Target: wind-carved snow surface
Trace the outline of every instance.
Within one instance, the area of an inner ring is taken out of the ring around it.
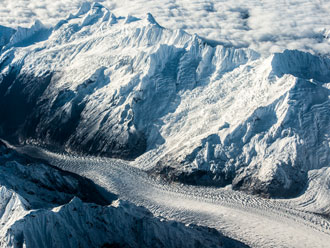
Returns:
[[[22,155],[9,148],[0,140],[0,247],[73,247],[204,247],[246,247],[245,245],[222,235],[214,229],[195,225],[186,225],[177,222],[155,217],[145,207],[138,207],[124,200],[119,200],[113,195],[98,187],[89,180],[74,174],[57,169],[41,162]]]
[[[118,17],[98,3],[91,5],[87,3],[75,15],[71,15],[34,40],[29,38],[43,26],[38,22],[30,29],[5,39],[0,59],[0,105],[8,107],[0,109],[0,134],[8,139],[21,143],[32,142],[56,148],[64,147],[69,151],[129,159],[135,159],[134,164],[166,179],[195,184],[224,186],[230,184],[235,188],[270,196],[295,196],[304,189],[308,180],[308,171],[328,167],[330,160],[330,128],[329,101],[330,59],[288,49],[282,53],[276,53],[266,58],[249,49],[237,49],[213,44],[195,35],[190,35],[182,30],[165,29],[149,14],[144,18]],[[23,37],[21,42],[14,37]]]

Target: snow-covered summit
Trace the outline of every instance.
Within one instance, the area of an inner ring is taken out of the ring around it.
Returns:
[[[97,2],[92,5],[86,4],[75,14],[59,22],[50,32],[47,39],[21,46],[13,46],[3,50],[0,57],[0,104],[8,107],[0,109],[0,135],[20,143],[31,142],[52,147],[62,147],[69,151],[88,153],[135,160],[135,164],[170,179],[190,183],[222,186],[230,184],[237,188],[268,195],[293,195],[304,188],[308,170],[330,166],[329,131],[329,59],[298,51],[287,50],[264,58],[251,49],[238,49],[212,44],[196,35],[191,35],[182,30],[173,30],[162,28],[149,13],[145,18],[117,17]]]
[[[119,16],[133,15],[140,18],[150,11],[164,27],[172,29],[182,28],[191,33],[196,33],[211,40],[219,41],[223,44],[239,47],[248,47],[264,54],[270,54],[276,52],[281,52],[286,49],[296,49],[329,56],[330,46],[329,33],[330,27],[329,6],[328,1],[310,0],[289,1],[285,0],[276,1],[272,0],[265,0],[261,1],[255,0],[231,0],[227,1],[211,0],[206,1],[196,0],[165,0],[153,1],[141,0],[137,1],[125,0],[97,0]],[[15,28],[19,25],[26,27],[30,26],[36,18],[48,25],[55,25],[59,20],[63,19],[71,13],[76,13],[82,4],[89,5],[85,0],[63,0],[59,1],[45,0],[38,2],[34,0],[15,1],[11,0],[1,0],[0,5],[0,25],[9,26]]]

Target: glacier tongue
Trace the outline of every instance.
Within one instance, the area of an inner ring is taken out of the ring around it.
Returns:
[[[45,41],[41,39],[15,47],[7,46],[0,55],[0,104],[8,107],[0,109],[0,135],[17,142],[32,142],[52,147],[65,147],[67,151],[81,152],[135,160],[135,164],[171,180],[178,180],[186,183],[223,186],[232,183],[235,188],[272,196],[293,196],[304,188],[309,170],[330,166],[329,91],[328,87],[330,63],[328,59],[297,51],[287,51],[265,58],[250,49],[237,49],[221,46],[214,46],[196,35],[190,35],[182,30],[171,30],[162,28],[149,13],[144,19],[118,17],[98,3],[93,5],[86,4],[75,14],[59,22],[53,29]],[[15,44],[26,42],[26,35],[18,35]]]

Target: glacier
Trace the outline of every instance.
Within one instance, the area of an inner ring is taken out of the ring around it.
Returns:
[[[120,199],[115,195],[98,186],[88,179],[66,171],[61,170],[52,166],[45,161],[27,156],[18,152],[11,148],[0,140],[0,247],[7,247],[94,247],[248,247],[242,243],[226,237],[214,229],[192,224],[185,224],[155,216],[145,208]]]
[[[308,173],[309,185],[304,194],[296,198],[290,199],[268,199],[233,190],[228,187],[222,188],[190,185],[174,182],[167,183],[163,180],[154,177],[141,168],[132,166],[128,161],[112,158],[69,154],[53,152],[35,145],[13,146],[12,148],[19,153],[29,155],[38,160],[42,160],[60,169],[88,178],[103,188],[118,195],[123,200],[127,200],[139,206],[144,206],[156,216],[185,223],[214,228],[227,236],[240,241],[251,247],[328,247],[330,224],[328,217],[329,203],[329,170],[313,170]]]
[[[221,187],[231,184],[233,188],[268,197],[290,197],[299,195],[308,186],[308,171],[329,167],[330,158],[330,124],[329,105],[330,59],[325,56],[319,56],[295,50],[288,50],[265,57],[250,49],[229,47],[215,44],[196,35],[191,35],[182,30],[165,29],[148,13],[145,18],[119,17],[98,3],[86,3],[78,12],[59,22],[50,29],[38,22],[29,28],[6,32],[7,36],[1,39],[0,72],[0,104],[7,107],[0,109],[0,136],[16,144],[36,144],[56,150],[64,149],[68,152],[113,157],[132,161],[132,165],[142,168],[152,175],[171,181]]]

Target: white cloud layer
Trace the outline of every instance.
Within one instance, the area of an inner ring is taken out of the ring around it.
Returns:
[[[318,54],[330,55],[330,0],[324,0],[205,0],[160,0],[156,1],[140,0],[98,0],[104,5],[113,11],[115,15],[128,15],[143,16],[148,12],[152,13],[158,22],[163,26],[169,28],[182,28],[191,33],[196,33],[204,37],[226,44],[241,47],[249,47],[264,54],[280,51],[284,49],[297,49]],[[0,25],[15,27],[19,25],[28,27],[35,19],[39,19],[46,24],[54,24],[59,20],[76,11],[85,0],[0,0]]]

